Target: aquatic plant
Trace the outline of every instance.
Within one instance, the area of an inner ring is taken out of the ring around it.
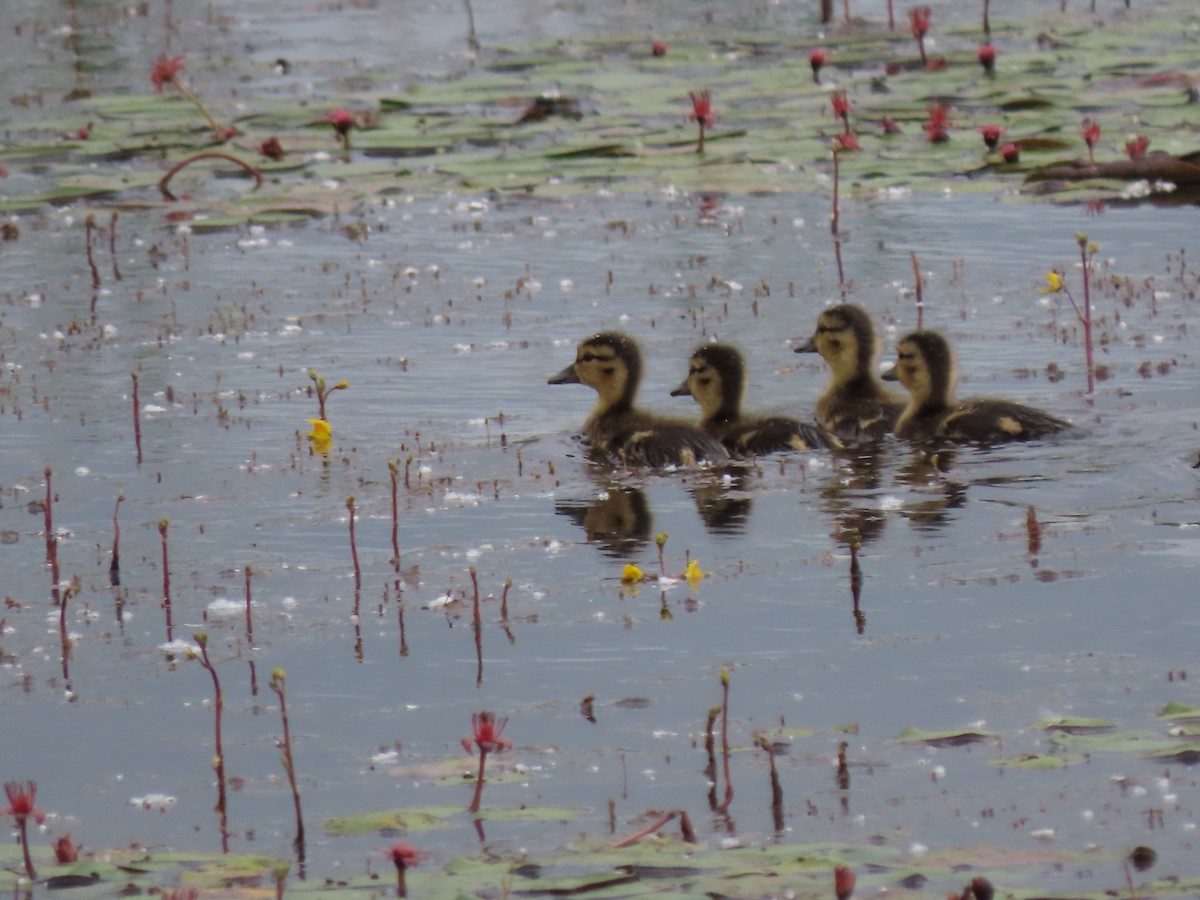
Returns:
[[[1149,139],[1143,135],[1138,135],[1129,139],[1125,145],[1125,151],[1131,160],[1138,161],[1145,159],[1149,143]]]
[[[307,420],[310,424],[311,429],[307,436],[316,452],[327,455],[332,445],[332,429],[328,422],[322,419],[311,419]]]
[[[477,748],[480,760],[474,795],[467,812],[477,813],[480,806],[481,795],[484,782],[486,758],[489,753],[501,752],[511,747],[512,742],[502,737],[508,719],[504,717],[498,717],[489,710],[471,714],[472,735],[461,738],[461,744],[467,752],[471,752],[472,743]]]
[[[119,512],[121,504],[125,498],[123,487],[118,492],[114,507],[113,518],[113,538],[111,558],[109,569],[109,576],[110,586],[120,586],[120,578],[119,550],[120,534]]]
[[[167,642],[173,641],[172,609],[170,587],[170,576],[168,542],[169,518],[163,517],[157,522],[161,540],[163,587],[163,596],[162,605],[165,612]]]
[[[725,778],[725,794],[722,802],[715,810],[722,813],[727,812],[734,796],[734,790],[731,779],[730,762],[730,749],[728,735],[729,694],[730,686],[730,673],[728,665],[723,665],[720,671],[720,680],[722,688],[722,702],[720,707],[721,723],[721,736],[724,778]]]
[[[78,850],[73,841],[69,833],[63,835],[53,842],[52,847],[55,853],[56,862],[60,865],[78,862]]]
[[[688,115],[689,120],[696,122],[699,130],[698,143],[696,153],[704,153],[705,133],[707,128],[711,128],[716,123],[717,115],[712,107],[710,91],[706,90],[688,92],[692,105],[692,112]]]
[[[1080,131],[1088,149],[1088,162],[1094,164],[1094,149],[1101,135],[1101,125],[1090,118],[1085,118],[1082,123]]]
[[[1001,147],[1000,153],[1003,161],[1008,164],[1013,164],[1019,162],[1020,156],[1020,150],[1016,143],[1010,142]]]
[[[39,825],[45,820],[46,814],[36,806],[37,784],[34,780],[6,782],[4,788],[9,804],[8,808],[0,811],[0,816],[12,815],[17,826],[22,847],[26,873],[31,881],[37,877],[32,861],[28,842],[27,823],[31,816]]]
[[[348,381],[342,380],[329,387],[324,377],[319,375],[315,369],[307,369],[307,375],[314,384],[310,391],[314,391],[318,400],[318,420],[328,423],[326,412],[326,405],[328,397],[335,391],[348,389],[349,385]]]
[[[989,42],[978,47],[977,57],[985,74],[989,76],[994,76],[995,72],[996,49],[994,45]]]
[[[654,57],[662,57],[666,55],[668,51],[668,46],[667,42],[661,40],[652,42],[651,50]]]
[[[928,106],[927,111],[928,117],[923,126],[928,140],[932,143],[942,143],[949,140],[950,112],[950,107],[942,103],[936,103]]]
[[[681,836],[684,842],[693,844],[697,842],[694,830],[689,817],[685,810],[680,809],[671,811],[660,816],[654,821],[637,832],[612,845],[610,849],[621,849],[632,845],[643,837],[656,833],[664,826],[677,818],[680,820]]]
[[[206,631],[193,632],[193,638],[199,650],[199,654],[189,650],[189,655],[199,661],[201,666],[211,675],[214,691],[214,753],[212,765],[217,777],[218,791],[218,800],[215,810],[218,815],[223,850],[228,851],[226,770],[223,751],[222,736],[223,695],[217,672],[208,655],[207,646],[209,637]]]
[[[1098,244],[1090,240],[1085,232],[1077,232],[1076,237],[1081,256],[1083,293],[1082,305],[1076,301],[1059,270],[1050,271],[1047,276],[1047,286],[1041,290],[1041,294],[1065,294],[1068,298],[1079,322],[1083,329],[1087,378],[1087,395],[1090,401],[1094,392],[1095,375],[1094,352],[1092,329],[1091,278],[1093,257],[1098,250]]]
[[[990,151],[996,150],[1000,137],[1005,133],[1006,129],[997,124],[988,123],[978,128],[981,134],[986,147]]]
[[[856,877],[854,871],[847,867],[839,866],[834,868],[834,875],[835,895],[838,900],[847,900],[852,896],[856,882]]]
[[[322,121],[330,125],[341,142],[344,150],[348,152],[351,148],[351,132],[356,123],[355,116],[348,109],[340,107],[324,115]]]
[[[238,133],[236,128],[223,126],[212,114],[194,92],[189,89],[178,76],[186,70],[183,64],[186,55],[171,57],[162,52],[152,67],[151,80],[157,92],[161,94],[166,86],[171,85],[196,106],[207,119],[217,141],[224,142]]]
[[[842,119],[844,131],[849,133],[851,129],[848,118],[850,112],[852,108],[845,90],[836,90],[830,94],[830,101],[833,113],[837,117]]]
[[[132,385],[132,408],[136,455],[136,461],[139,466],[142,461],[141,432],[140,417],[139,386],[137,372],[131,373]]]
[[[920,57],[923,68],[927,68],[929,63],[925,46],[925,38],[929,29],[933,10],[928,6],[911,7],[908,12],[912,33],[917,42]]]
[[[277,743],[281,753],[281,760],[288,778],[293,797],[293,801],[296,820],[296,836],[293,843],[299,858],[303,864],[305,849],[305,835],[300,794],[298,788],[286,702],[286,670],[276,667],[272,672],[272,677],[269,687],[279,697],[281,722],[283,731],[282,739]]]
[[[389,849],[389,855],[397,869],[397,897],[407,898],[406,871],[409,867],[417,864],[419,857],[419,852],[409,844],[402,842],[397,842]]]
[[[345,504],[348,514],[349,540],[355,579],[356,599],[358,590],[361,586],[361,570],[357,550],[355,532],[356,511],[354,494],[346,498]]]
[[[820,72],[823,67],[828,64],[831,58],[830,52],[823,48],[814,48],[810,54],[810,65],[812,70],[814,84],[820,84]]]

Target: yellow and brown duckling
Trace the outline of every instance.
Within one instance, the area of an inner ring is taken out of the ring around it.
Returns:
[[[806,344],[795,348],[795,352],[818,352],[830,368],[830,379],[816,406],[816,420],[821,427],[845,441],[855,442],[880,440],[889,433],[904,407],[903,400],[886,389],[877,373],[879,342],[870,316],[857,305],[843,304],[825,310],[819,315],[816,330]]]
[[[911,332],[897,342],[897,364],[883,378],[898,381],[911,393],[911,399],[897,421],[894,430],[897,437],[915,441],[944,440],[953,442],[990,444],[1033,439],[1073,429],[1071,424],[1042,410],[1002,399],[981,398],[956,401],[957,370],[953,352],[947,340],[936,332],[924,330]]]
[[[638,409],[635,402],[643,368],[640,347],[630,335],[618,332],[603,332],[588,337],[578,345],[575,361],[549,380],[550,384],[583,383],[598,392],[596,404],[583,426],[583,434],[596,452],[616,457],[631,465],[662,466],[692,466],[703,463],[722,463],[729,457],[719,441],[685,421],[660,416]]]
[[[699,346],[689,360],[687,378],[671,392],[672,396],[692,396],[699,405],[701,412],[698,428],[719,440],[733,456],[754,456],[784,450],[805,450],[843,446],[837,438],[815,425],[784,416],[754,416],[742,414],[741,408],[746,386],[746,369],[742,353],[728,344],[712,343]]]

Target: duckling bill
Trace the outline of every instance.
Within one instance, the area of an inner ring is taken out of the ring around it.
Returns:
[[[956,399],[957,371],[953,351],[944,337],[933,331],[914,331],[897,342],[897,362],[894,368],[883,376],[887,380],[897,380],[911,393],[910,401],[896,422],[894,433],[898,437],[914,441],[944,440],[953,442],[991,444],[1034,439],[1074,429],[1071,424],[1040,409],[997,398]]]
[[[845,441],[877,441],[889,433],[904,407],[903,400],[886,389],[877,375],[879,344],[874,326],[866,310],[851,304],[842,304],[825,310],[819,315],[816,329],[808,342],[794,349],[796,353],[818,352],[830,368],[829,381],[816,406],[816,420],[821,427]]]
[[[741,409],[747,381],[744,358],[738,349],[728,344],[701,344],[689,358],[687,378],[671,392],[671,396],[692,396],[700,406],[699,428],[721,442],[729,453],[736,456],[754,456],[784,450],[807,450],[842,446],[841,441],[816,425],[781,416],[755,416],[744,414]]]
[[[639,409],[635,403],[643,369],[641,349],[631,335],[619,332],[602,332],[587,338],[578,345],[575,361],[548,380],[549,384],[584,384],[597,391],[597,400],[582,429],[583,435],[597,453],[615,457],[630,465],[661,466],[693,466],[703,463],[719,463],[728,460],[728,455],[719,441],[684,421],[661,416]]]

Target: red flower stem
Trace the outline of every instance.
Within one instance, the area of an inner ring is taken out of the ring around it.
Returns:
[[[839,182],[840,176],[839,153],[838,148],[834,145],[833,152],[834,171],[833,174],[833,201],[831,223],[831,233],[836,236],[839,229]]]
[[[512,578],[506,578],[503,588],[501,604],[501,616],[503,620],[508,620],[508,610],[507,603],[509,591],[512,585]]]
[[[895,31],[895,21],[893,5],[893,0],[887,0],[888,25],[889,31]]]
[[[346,499],[346,505],[349,515],[349,536],[350,546],[355,576],[355,582],[356,592],[361,586],[361,571],[357,551],[355,535],[355,509],[354,496],[352,495]]]
[[[648,826],[612,845],[609,849],[622,849],[632,845],[642,838],[655,833],[676,818],[680,819],[682,837],[686,843],[696,843],[695,835],[686,810],[674,810],[661,816]]]
[[[26,817],[22,816],[18,818],[18,823],[25,867],[27,875],[31,881],[35,881],[37,877],[36,872],[33,866],[30,852],[27,831],[27,822]]]
[[[401,557],[398,542],[398,485],[399,465],[396,459],[387,460],[391,482],[391,505],[392,527],[391,536],[393,551],[393,564],[395,569],[398,573],[401,565]]]
[[[721,734],[723,759],[723,767],[726,786],[724,801],[717,809],[722,812],[727,811],[734,795],[734,790],[731,782],[730,771],[730,750],[728,738],[729,679],[728,669],[723,667],[721,675],[721,679],[723,690]]]
[[[918,44],[921,62],[923,68],[927,67],[928,63],[925,47],[924,38],[924,34],[919,34],[917,37]]]
[[[223,840],[227,840],[224,822],[227,809],[225,767],[223,755],[222,732],[223,696],[217,673],[207,654],[207,635],[195,635],[200,648],[201,654],[200,658],[201,664],[210,674],[214,687],[214,737],[215,741],[213,767],[218,777],[218,802],[216,808],[222,823]]]
[[[285,768],[293,796],[297,827],[297,834],[293,844],[303,859],[303,849],[305,842],[305,835],[300,796],[296,778],[288,715],[286,710],[285,683],[281,676],[282,670],[275,670],[270,687],[279,697],[283,734],[281,751]]]
[[[849,0],[844,0],[844,13],[845,21],[846,25],[850,25],[852,21],[850,11],[850,4]]]
[[[247,642],[252,648],[253,642],[253,631],[251,605],[251,579],[253,574],[251,566],[247,565],[244,572],[245,590],[245,613],[247,637]]]
[[[983,7],[982,24],[985,37],[986,40],[990,41],[991,35],[990,21],[989,12],[990,0],[983,0]],[[891,1],[889,0],[889,6]]]
[[[204,159],[222,159],[240,166],[256,178],[255,190],[262,186],[263,176],[257,168],[230,154],[218,151],[205,151],[188,157],[178,163],[169,170],[160,181],[158,186],[164,199],[172,202],[178,199],[169,190],[168,185],[171,179],[181,170],[192,163]]]
[[[214,117],[196,95],[185,86],[178,76],[173,74],[170,79],[171,83],[189,100],[201,111],[208,121],[217,141],[224,141],[226,137],[226,129]]]
[[[705,118],[701,116],[698,120],[699,135],[697,151],[698,154],[704,154],[705,136]]]
[[[109,245],[114,280],[118,281],[122,280],[118,264],[118,258],[116,248],[116,229],[118,217],[118,212],[113,210],[110,221]]]
[[[57,540],[52,521],[52,469],[49,465],[44,470],[46,485],[46,492],[44,504],[44,520],[46,547],[46,557],[51,573],[51,593],[52,605],[57,608],[61,603],[59,584],[60,575],[57,552]]]
[[[1089,398],[1094,394],[1094,378],[1095,374],[1092,333],[1092,307],[1090,299],[1090,261],[1088,255],[1087,241],[1081,239],[1080,243],[1083,274],[1083,296],[1084,310],[1081,319],[1084,330],[1085,353],[1087,372],[1087,391]],[[1079,311],[1076,307],[1077,316]]]
[[[469,813],[473,814],[477,813],[480,807],[481,795],[484,782],[485,763],[487,750],[480,746],[480,761],[475,791],[472,801],[468,809]]]
[[[482,683],[483,673],[482,640],[482,630],[480,602],[476,567],[472,565],[469,570],[470,575],[473,586],[473,627],[475,644],[477,656],[477,686]]]
[[[94,259],[93,250],[93,235],[96,228],[94,214],[89,213],[85,220],[86,256],[92,275],[92,285],[94,289],[99,288],[101,284],[101,281],[98,269]]]
[[[170,592],[170,578],[168,552],[168,536],[169,520],[165,517],[159,520],[158,528],[161,534],[163,578],[163,607],[165,610],[167,639],[168,643],[173,640],[172,610]]]
[[[924,309],[922,280],[919,265],[918,258],[914,250],[910,254],[914,272],[917,314],[917,330],[923,329],[923,313]]]
[[[119,513],[120,504],[124,501],[124,492],[120,489],[114,506],[113,521],[114,532],[112,554],[109,571],[110,586],[119,586],[120,582],[119,545],[120,536]]]
[[[132,383],[132,396],[133,418],[137,464],[140,465],[142,461],[140,414],[138,375],[135,372],[131,373]]]

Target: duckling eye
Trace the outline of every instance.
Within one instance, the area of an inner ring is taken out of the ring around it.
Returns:
[[[593,361],[597,359],[596,355],[589,351],[584,353],[579,360],[581,362],[589,362]]]

